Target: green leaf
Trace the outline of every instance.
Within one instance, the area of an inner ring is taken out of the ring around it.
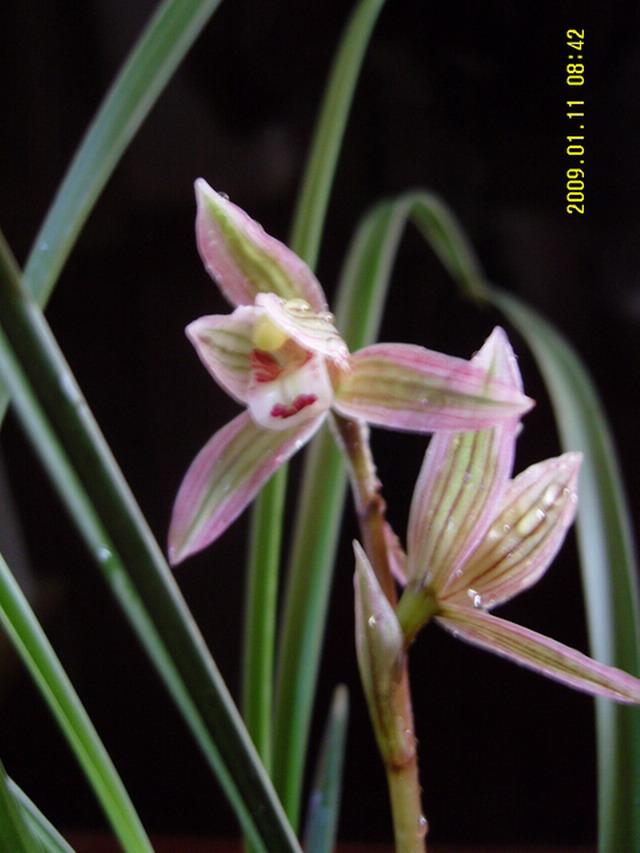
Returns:
[[[73,849],[26,795],[12,780],[8,779],[9,788],[15,799],[19,804],[35,838],[39,839],[42,849],[48,853],[74,853]]]
[[[10,853],[46,853],[46,849],[42,846],[33,833],[23,810],[13,794],[4,768],[0,763],[0,850]]]
[[[565,339],[546,319],[519,300],[495,288],[490,288],[489,297],[526,339],[536,358],[552,400],[563,447],[581,451],[585,457],[580,476],[578,517],[576,522],[591,651],[597,660],[640,677],[640,636],[638,627],[639,601],[630,519],[613,441],[603,408],[584,365]],[[599,786],[599,853],[619,853],[640,849],[640,714],[638,710],[597,699],[596,709]]]
[[[152,847],[119,776],[69,679],[5,561],[0,554],[0,621],[33,678],[76,756],[124,849],[130,853],[152,853]]]
[[[232,700],[183,599],[174,578],[102,436],[41,312],[21,285],[19,273],[6,244],[0,240],[0,371],[8,386],[20,421],[123,609],[161,675],[234,808],[246,833],[258,848],[281,853],[300,849]]]
[[[27,286],[40,305],[45,304],[89,214],[120,159],[181,62],[222,0],[164,0],[158,7],[116,78],[77,151],[44,222],[35,240],[24,271]]]
[[[332,67],[314,132],[313,140],[295,213],[290,247],[314,269],[316,263],[331,189],[356,86],[372,32],[385,0],[360,0],[353,12],[342,35]]]
[[[345,686],[339,685],[335,690],[320,748],[316,769],[310,791],[304,838],[304,853],[329,853],[333,850],[337,835],[342,784],[342,776],[349,711],[348,692]]]
[[[179,65],[222,0],[165,0],[158,7],[127,59],[86,133],[62,182],[31,249],[24,272],[26,285],[40,306],[44,307],[90,213],[123,154]],[[0,386],[0,423],[3,419],[9,399],[6,389]]]

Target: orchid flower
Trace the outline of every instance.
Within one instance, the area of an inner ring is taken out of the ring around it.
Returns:
[[[407,647],[426,622],[433,618],[455,636],[510,659],[569,686],[620,701],[640,703],[640,681],[619,670],[598,663],[579,652],[534,631],[492,615],[491,610],[534,584],[545,572],[560,547],[575,515],[577,503],[576,485],[582,454],[572,452],[533,465],[510,480],[518,423],[515,417],[489,429],[459,434],[438,433],[432,438],[416,485],[410,509],[406,555],[390,536],[392,569],[405,586],[395,614]],[[472,361],[519,390],[522,382],[515,359],[502,330],[496,330]],[[357,575],[360,585],[377,583],[363,550],[356,548]],[[357,608],[367,599],[360,594],[357,598]],[[385,609],[388,632],[389,615]]]
[[[206,368],[221,387],[247,409],[212,437],[190,466],[177,495],[169,536],[169,557],[174,564],[211,543],[243,511],[269,477],[315,434],[332,408],[344,416],[388,428],[421,432],[480,429],[521,416],[533,403],[518,389],[489,375],[481,365],[412,345],[380,343],[350,354],[335,325],[320,284],[306,264],[235,205],[200,179],[196,184],[197,206],[196,231],[199,250],[206,268],[235,309],[230,315],[205,316],[188,325],[187,334]]]

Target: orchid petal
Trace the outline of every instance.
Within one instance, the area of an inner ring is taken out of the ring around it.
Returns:
[[[501,510],[485,537],[466,563],[459,577],[455,578],[449,589],[448,595],[471,596],[481,607],[492,607],[506,601],[538,581],[547,569],[562,544],[567,530],[573,521],[577,504],[576,483],[582,455],[578,453],[569,453],[531,466],[513,480],[505,493]]]
[[[393,429],[426,432],[439,430],[462,431],[483,429],[522,414],[533,405],[532,401],[516,389],[488,377],[486,372],[467,361],[409,344],[375,344],[354,353],[350,360],[351,370],[342,377],[336,391],[335,408],[344,415],[365,420],[372,424]]]
[[[246,403],[251,370],[250,354],[253,348],[252,337],[256,322],[264,313],[261,309],[250,306],[240,306],[230,315],[212,315],[199,318],[187,327],[186,334],[193,344],[203,364],[224,390],[238,401]]]
[[[304,299],[316,311],[326,310],[326,300],[321,286],[307,265],[280,241],[266,234],[261,225],[252,219],[241,209],[216,192],[201,178],[195,184],[198,209],[196,223],[196,234],[199,251],[206,269],[215,280],[226,298],[235,306],[253,304],[257,293],[272,292],[287,300]]]
[[[247,411],[233,420],[214,435],[196,457],[185,475],[176,499],[169,534],[169,559],[174,565],[207,546],[224,532],[246,507],[269,477],[312,437],[321,424],[323,417],[312,419],[293,429],[278,432],[264,429],[256,425]]]
[[[618,669],[604,665],[569,647],[529,629],[499,618],[480,609],[450,604],[446,604],[437,619],[440,624],[456,636],[484,649],[510,659],[524,666],[573,688],[622,702],[640,703],[640,680]]]
[[[443,595],[449,581],[482,538],[500,506],[500,500],[512,469],[516,437],[520,427],[518,418],[512,418],[489,430],[460,433],[438,433],[431,439],[413,494],[408,527],[409,578],[431,587],[433,591]],[[487,371],[489,375],[518,390],[522,390],[522,382],[513,351],[503,330],[497,327],[472,360],[472,364]]]
[[[338,365],[347,368],[349,355],[348,347],[336,330],[333,315],[327,311],[316,312],[311,310],[309,304],[302,300],[285,301],[273,293],[256,295],[256,304],[264,309],[266,315],[278,328],[305,350],[319,354],[332,360]]]

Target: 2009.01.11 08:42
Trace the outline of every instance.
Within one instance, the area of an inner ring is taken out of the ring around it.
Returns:
[[[576,158],[575,163],[566,171],[566,189],[567,213],[571,214],[576,213],[583,214],[585,210],[584,200],[585,174],[583,167],[585,150],[584,139],[584,133],[578,134],[573,133],[565,138],[567,142],[566,153],[572,158]],[[585,31],[572,29],[567,31],[566,35],[568,48],[579,52],[575,54],[568,54],[568,63],[566,67],[566,85],[571,86],[583,86],[585,68],[583,50]],[[567,117],[572,123],[576,119],[581,122],[576,130],[584,131],[584,100],[567,100]]]

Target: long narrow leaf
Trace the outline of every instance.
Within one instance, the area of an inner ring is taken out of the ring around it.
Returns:
[[[219,5],[222,0],[164,0],[158,7],[119,73],[77,152],[35,241],[25,267],[24,275],[28,288],[40,305],[45,304],[79,234],[88,216],[119,160],[195,40]]]
[[[0,339],[0,369],[10,390],[23,427],[50,474],[124,610],[167,685],[239,817],[245,831],[257,847],[272,851],[298,851],[299,847],[218,670],[206,648],[171,573],[136,504],[39,309],[21,285],[19,274],[5,241],[0,241],[0,315],[3,324]]]
[[[71,683],[4,559],[0,554],[0,621],[28,669],[73,750],[97,797],[124,849],[130,853],[152,853],[152,847],[119,776]]]
[[[334,692],[310,794],[304,840],[304,853],[331,853],[337,836],[346,735],[348,720],[348,693],[345,685],[339,685]]]
[[[74,853],[73,849],[14,781],[9,778],[8,782],[9,788],[14,797],[21,807],[26,818],[31,828],[32,833],[40,842],[46,853]]]
[[[33,833],[23,809],[17,801],[10,786],[4,767],[0,763],[0,850],[15,853],[45,853],[45,849]]]
[[[316,264],[329,198],[344,134],[362,64],[371,35],[385,0],[360,0],[350,18],[341,39],[333,64],[318,117],[317,123],[294,218],[291,241],[291,247],[313,268]]]
[[[580,476],[580,507],[576,523],[591,650],[596,659],[638,676],[640,672],[639,602],[636,565],[629,517],[615,450],[603,409],[591,380],[576,353],[548,321],[518,299],[492,287],[489,298],[524,336],[535,355],[553,403],[563,447],[582,451],[585,457]],[[596,705],[599,781],[599,853],[615,853],[640,849],[640,714],[638,710],[598,699]]]
[[[123,154],[188,51],[222,0],[165,0],[158,7],[111,87],[76,153],[30,251],[24,271],[26,285],[41,307],[45,306],[63,267],[92,209]],[[0,424],[4,416],[9,399],[6,389],[0,385]]]

